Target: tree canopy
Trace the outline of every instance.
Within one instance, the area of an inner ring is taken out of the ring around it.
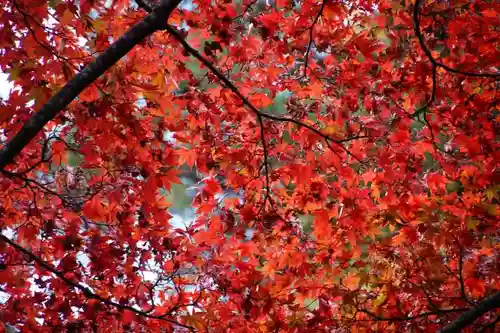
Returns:
[[[13,87],[0,105],[0,321],[7,332],[495,332],[500,316],[500,173],[499,169],[500,97],[500,2],[493,0],[211,0],[0,0],[0,68]]]

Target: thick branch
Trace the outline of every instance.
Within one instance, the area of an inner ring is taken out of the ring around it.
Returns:
[[[24,124],[22,128],[0,151],[0,168],[4,168],[8,164],[12,163],[14,159],[22,150],[37,134],[50,121],[61,111],[75,99],[81,92],[130,51],[133,47],[139,43],[146,37],[158,30],[164,28],[166,22],[169,16],[181,1],[179,0],[163,0],[150,14],[131,28],[105,51],[91,63],[75,76],[37,112]]]
[[[486,298],[482,301],[477,304],[477,306],[473,307],[464,313],[454,321],[441,330],[440,333],[456,333],[460,332],[467,326],[471,324],[476,320],[489,311],[500,307],[500,292],[496,292],[496,293]]]
[[[21,253],[45,270],[50,272],[63,281],[71,288],[79,290],[89,299],[95,299],[107,305],[114,307],[118,309],[131,311],[139,315],[147,318],[161,320],[190,330],[195,333],[195,328],[180,323],[172,319],[166,318],[164,315],[160,316],[151,315],[144,311],[139,310],[131,306],[121,304],[100,296],[92,291],[88,288],[65,276],[64,273],[59,271],[50,264],[28,250],[1,234],[0,235],[0,240],[8,244],[20,253]]]
[[[142,8],[148,12],[150,12],[154,9],[155,5],[154,3],[153,3],[149,0],[135,0],[139,7]]]

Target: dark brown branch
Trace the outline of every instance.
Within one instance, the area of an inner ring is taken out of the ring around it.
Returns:
[[[475,304],[469,300],[465,289],[465,285],[463,277],[463,257],[464,257],[463,253],[464,251],[462,246],[458,240],[457,238],[457,242],[459,246],[459,257],[458,278],[460,286],[461,294],[462,296],[469,304],[474,306]]]
[[[304,65],[304,71],[303,76],[307,75],[307,71],[309,59],[309,56],[312,45],[314,42],[314,28],[322,14],[324,10],[326,3],[329,0],[323,0],[320,9],[318,13],[314,19],[313,22],[309,28],[309,41],[306,52],[305,56]]]
[[[153,12],[151,11],[155,8],[155,4],[153,3],[149,0],[135,0],[139,7],[143,9],[148,12]]]
[[[330,145],[330,142],[333,142],[348,154],[359,162],[362,162],[343,145],[344,142],[365,137],[357,137],[341,140],[336,140],[325,134],[319,130],[312,126],[295,119],[291,118],[277,116],[262,112],[255,107],[239,90],[233,83],[216,68],[211,62],[206,59],[196,50],[189,45],[181,34],[172,26],[168,25],[165,30],[172,35],[175,39],[179,41],[186,51],[201,62],[205,66],[223,83],[237,96],[240,98],[244,105],[248,107],[254,114],[260,117],[282,122],[288,122],[307,129],[313,132],[325,140],[330,149],[333,150]]]
[[[265,118],[277,121],[294,123],[297,126],[306,128],[323,138],[330,149],[333,150],[330,144],[331,141],[337,145],[349,155],[359,162],[362,162],[344,146],[343,143],[357,139],[368,138],[368,136],[357,136],[340,140],[335,140],[314,127],[299,121],[295,119],[271,115],[260,111],[241,93],[237,87],[208,60],[186,42],[184,38],[175,27],[167,24],[165,30],[171,34],[174,38],[180,42],[183,47],[187,52],[198,60],[205,66],[223,83],[236,95],[240,98],[243,103],[247,107],[260,118]],[[140,7],[149,12],[152,4],[147,0],[139,0],[138,3]],[[319,19],[323,10],[326,0],[322,3],[322,7],[315,20]]]
[[[436,67],[440,67],[451,73],[463,75],[471,77],[499,78],[500,78],[500,73],[479,73],[463,71],[456,69],[450,67],[436,60],[432,55],[431,51],[427,46],[423,35],[421,31],[420,24],[419,15],[419,8],[422,0],[416,0],[413,9],[413,16],[414,30],[417,37],[420,45],[423,51],[431,63]]]
[[[494,330],[497,325],[500,321],[500,316],[497,317],[492,321],[487,324],[483,326],[482,327],[479,331],[479,333],[483,333],[488,332],[494,333]]]
[[[142,317],[164,321],[174,325],[188,329],[193,332],[197,331],[192,327],[178,322],[172,319],[166,318],[163,316],[157,316],[149,314],[147,312],[139,310],[131,306],[120,304],[96,294],[88,288],[73,280],[65,276],[65,273],[59,271],[50,264],[28,250],[1,234],[0,235],[0,240],[8,244],[20,253],[21,253],[45,270],[50,272],[67,284],[69,288],[80,290],[87,299],[95,299],[109,306],[111,306],[121,310],[127,310],[133,312]]]
[[[449,313],[454,313],[464,311],[469,309],[460,308],[455,309],[440,309],[437,311],[424,312],[413,316],[391,317],[383,317],[364,309],[359,309],[357,310],[368,315],[373,318],[377,321],[411,321],[427,317],[433,315],[441,315]]]
[[[269,163],[268,159],[269,157],[265,135],[265,129],[263,120],[262,116],[258,115],[258,120],[260,127],[260,135],[263,148],[263,163],[265,174],[266,185],[265,186],[266,190],[266,194],[264,198],[263,204],[260,210],[265,209],[266,204],[271,194],[270,184],[269,169]]]
[[[179,0],[163,0],[151,13],[131,28],[114,43],[103,53],[76,75],[37,112],[25,123],[20,131],[5,145],[0,152],[0,169],[13,162],[14,159],[22,150],[43,128],[52,119],[75,99],[81,92],[130,51],[133,47],[139,43],[146,37],[158,30],[164,28],[168,17],[181,1]]]
[[[475,306],[470,309],[462,314],[455,320],[442,329],[439,333],[457,333],[462,331],[466,327],[471,324],[476,320],[489,311],[500,307],[500,292],[496,292],[496,293],[484,299]]]

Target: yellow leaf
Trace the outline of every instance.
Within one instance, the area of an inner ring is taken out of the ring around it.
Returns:
[[[339,126],[336,124],[331,124],[323,129],[323,132],[328,135],[334,135],[338,133],[339,131]]]
[[[383,292],[381,292],[376,298],[373,302],[374,307],[376,308],[383,304],[387,298],[387,294]]]
[[[152,84],[157,87],[159,88],[157,89],[161,89],[164,87],[165,83],[165,77],[163,71],[160,70],[154,78],[153,77]]]
[[[494,199],[499,199],[500,185],[499,185],[488,188],[486,191],[486,195],[489,202],[490,202]]]
[[[480,221],[473,219],[469,219],[467,223],[467,228],[470,230],[476,230],[478,225],[480,224]]]
[[[21,71],[19,67],[12,67],[8,72],[10,73],[8,81],[13,81],[17,79],[18,78]]]
[[[378,186],[374,183],[372,183],[371,188],[371,192],[373,197],[377,199],[380,199],[380,190]]]
[[[491,204],[481,204],[480,206],[486,211],[487,211],[488,214],[492,216],[496,216],[500,215],[500,209],[497,205]]]
[[[184,317],[184,321],[186,325],[192,326],[196,328],[197,330],[201,331],[205,329],[203,319],[203,313],[194,313],[194,314]]]

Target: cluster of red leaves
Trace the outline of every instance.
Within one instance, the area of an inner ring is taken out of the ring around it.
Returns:
[[[326,0],[226,1],[192,1],[173,13],[169,22],[180,29],[185,40],[234,85],[228,86],[167,32],[157,32],[134,49],[81,94],[46,127],[0,175],[0,231],[29,252],[24,252],[5,241],[0,242],[1,321],[25,332],[81,331],[320,332],[434,332],[500,288],[499,247],[499,73],[500,5],[495,1]],[[0,0],[0,67],[15,87],[0,106],[0,143],[4,144],[54,93],[145,14],[132,0]],[[197,213],[184,227],[172,222],[167,195],[188,166],[202,175],[193,203]],[[498,316],[492,311],[478,320],[471,330],[486,328]],[[224,196],[228,191],[240,193],[238,198]]]

